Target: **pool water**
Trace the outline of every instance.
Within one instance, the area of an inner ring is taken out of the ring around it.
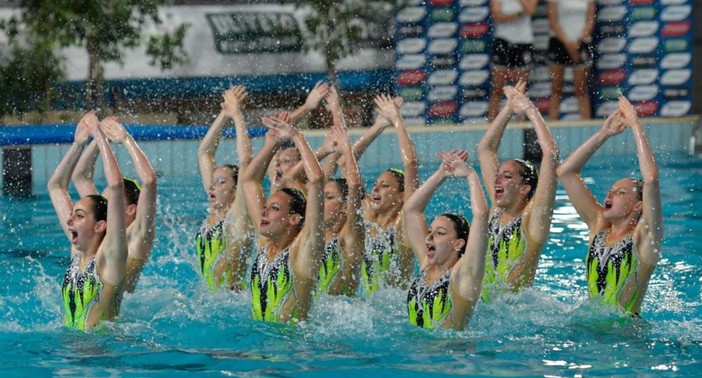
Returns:
[[[86,334],[62,327],[61,278],[69,262],[69,244],[62,233],[45,190],[31,200],[14,200],[2,197],[2,240],[0,244],[0,265],[6,273],[0,286],[0,371],[5,376],[87,375],[91,376],[200,375],[251,376],[301,376],[305,377],[375,375],[603,376],[621,375],[652,376],[690,376],[702,373],[702,250],[695,238],[702,230],[702,160],[681,155],[659,158],[665,218],[665,237],[662,257],[642,307],[642,319],[629,319],[586,299],[583,259],[587,248],[587,231],[559,186],[550,239],[543,252],[534,287],[487,304],[480,302],[466,331],[428,331],[411,326],[407,320],[404,290],[382,290],[366,298],[322,297],[315,304],[308,322],[299,328],[250,320],[250,294],[211,293],[198,275],[193,236],[206,212],[206,200],[198,178],[160,178],[159,185],[158,239],[135,293],[125,296],[120,317]],[[601,199],[615,178],[630,176],[636,159],[595,159],[583,172],[597,197]],[[470,217],[464,183],[451,181],[430,204],[428,215],[457,209]],[[427,177],[435,167],[424,167],[421,177]],[[369,184],[377,171],[363,174]]]

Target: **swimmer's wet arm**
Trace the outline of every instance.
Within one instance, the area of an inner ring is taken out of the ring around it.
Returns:
[[[74,135],[74,141],[52,175],[47,184],[47,188],[53,205],[58,217],[62,228],[70,240],[71,236],[68,230],[67,222],[72,212],[73,204],[68,191],[71,175],[86,145],[88,144],[90,136],[90,129],[97,126],[99,122],[93,110],[85,114],[78,123]]]
[[[603,127],[594,134],[566,158],[558,167],[556,172],[568,195],[570,200],[578,213],[591,231],[597,227],[603,208],[597,201],[592,193],[580,176],[582,169],[587,162],[594,154],[609,138],[622,132],[626,126],[622,123],[621,113],[618,111],[609,116],[603,123]]]
[[[643,205],[641,219],[637,229],[641,228],[639,235],[640,240],[638,246],[642,261],[654,267],[660,256],[660,249],[664,231],[662,209],[662,202],[660,190],[659,171],[653,152],[645,132],[644,126],[639,120],[634,107],[622,96],[620,100],[620,108],[623,114],[624,121],[631,129],[633,133],[637,150],[637,156],[643,180],[643,192],[642,197]]]
[[[384,130],[392,125],[390,121],[380,113],[378,113],[372,126],[366,129],[366,130],[353,144],[352,149],[356,160],[359,160],[367,148]],[[400,97],[396,97],[392,100],[399,109],[403,104],[403,99]],[[376,101],[378,101],[378,96],[376,96]],[[343,163],[339,164],[343,166]]]
[[[473,303],[477,302],[481,295],[481,287],[484,274],[487,249],[489,209],[484,191],[477,173],[473,170],[466,178],[469,187],[472,216],[472,221],[464,255],[457,263],[461,278],[457,285],[460,296]]]
[[[216,166],[215,156],[221,136],[222,131],[226,123],[227,119],[226,115],[222,110],[215,119],[200,143],[198,147],[198,164],[202,183],[205,191],[207,192],[212,182],[212,176]]]
[[[99,273],[103,282],[116,286],[120,284],[126,275],[128,251],[127,249],[125,215],[125,205],[123,200],[108,200],[107,209],[107,220],[105,237],[100,246],[99,259],[103,259],[105,265],[98,264]],[[106,137],[100,127],[91,127],[91,133],[98,146],[109,193],[107,198],[124,198],[124,180],[115,156]]]
[[[87,146],[81,154],[77,164],[72,174],[72,180],[80,196],[82,197],[93,194],[98,194],[93,178],[96,161],[99,153],[97,145],[94,141]]]
[[[250,164],[240,174],[240,180],[246,202],[248,213],[257,232],[260,228],[260,214],[265,204],[265,197],[263,191],[262,182],[271,161],[282,142],[276,138],[269,132],[266,136],[263,146],[257,155],[255,155]]]
[[[137,204],[136,215],[131,226],[131,239],[140,244],[137,248],[131,248],[130,258],[146,259],[150,254],[155,233],[155,224],[157,200],[157,176],[150,163],[149,159],[130,134],[125,131],[125,136],[122,143],[127,150],[133,162],[140,181],[141,188]],[[120,128],[123,125],[118,124]]]
[[[537,185],[533,196],[527,232],[530,236],[530,238],[540,244],[545,243],[548,237],[554,205],[558,179],[556,171],[560,160],[559,149],[548,126],[537,108],[527,99],[531,105],[525,112],[530,121],[534,125],[537,136],[537,140],[543,153],[538,176]]]
[[[380,95],[375,101],[378,108],[378,113],[389,119],[396,130],[400,155],[403,163],[404,175],[404,187],[403,200],[407,200],[418,187],[418,162],[414,144],[405,125],[404,119],[400,113],[399,107],[392,97],[386,95]]]
[[[510,97],[511,93],[507,86],[503,90],[507,94],[509,93],[507,102],[489,126],[478,145],[478,155],[483,181],[487,183],[488,195],[494,203],[494,184],[497,172],[499,168],[499,160],[497,154],[506,127],[511,118],[514,113]],[[526,84],[520,81],[516,86],[517,91],[521,91]]]
[[[308,95],[304,103],[290,114],[290,122],[294,124],[298,122],[303,117],[317,107],[322,99],[329,93],[329,85],[321,81],[318,81]]]
[[[324,239],[322,230],[323,218],[323,196],[324,174],[318,161],[302,133],[297,132],[291,139],[300,153],[302,161],[308,180],[306,186],[307,191],[306,196],[305,221],[300,237],[300,244],[295,263],[297,271],[303,274],[303,279],[316,280],[324,250]]]
[[[424,267],[426,256],[426,245],[425,240],[430,227],[427,222],[424,212],[433,194],[441,186],[448,176],[448,174],[443,163],[438,166],[436,171],[431,175],[427,179],[405,202],[402,209],[403,218],[406,237],[413,252],[415,257],[419,263],[420,269]]]

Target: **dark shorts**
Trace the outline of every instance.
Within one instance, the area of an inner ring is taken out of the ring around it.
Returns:
[[[579,49],[580,54],[579,61],[575,62],[572,60],[563,43],[555,37],[550,37],[547,53],[547,59],[549,63],[562,66],[571,66],[580,68],[583,67],[588,67],[592,66],[593,60],[593,47],[591,43],[581,42]]]
[[[501,38],[495,38],[493,42],[493,53],[492,62],[495,66],[499,66],[507,68],[529,68],[533,62],[533,55],[534,53],[533,44],[513,44]]]

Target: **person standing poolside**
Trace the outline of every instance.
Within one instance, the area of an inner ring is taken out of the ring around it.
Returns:
[[[133,162],[142,185],[131,179],[124,178],[126,232],[128,247],[127,271],[124,288],[127,292],[133,293],[143,268],[150,256],[155,236],[155,221],[157,186],[157,177],[148,159],[136,142],[120,123],[116,117],[106,117],[100,124],[102,131],[111,142],[121,144],[126,148]],[[72,180],[81,197],[98,194],[93,178],[95,166],[99,151],[97,141],[93,141],[82,154],[72,174]]]
[[[242,183],[247,206],[254,225],[259,234],[258,249],[252,270],[250,284],[254,319],[273,322],[290,323],[306,320],[312,303],[312,295],[318,275],[320,262],[324,253],[323,226],[323,171],[304,137],[293,125],[278,117],[265,117],[261,120],[269,129],[263,147],[243,172]],[[307,181],[306,194],[294,188],[285,187],[273,193],[266,202],[261,182],[277,149],[287,140],[292,140],[301,154]]]
[[[222,109],[200,144],[198,150],[198,158],[201,180],[209,199],[208,215],[198,231],[196,241],[200,271],[211,291],[215,291],[219,286],[232,290],[243,290],[246,286],[246,272],[248,268],[248,260],[254,250],[254,228],[247,209],[240,178],[239,171],[246,169],[251,160],[252,150],[242,110],[242,104],[248,94],[243,86],[234,86],[223,93]],[[227,118],[234,121],[236,133],[236,148],[239,162],[239,166],[231,164],[216,166],[215,155]]]
[[[379,175],[367,200],[364,217],[366,221],[366,242],[361,274],[363,293],[367,295],[385,286],[406,289],[414,269],[414,260],[412,251],[407,238],[401,210],[404,202],[416,189],[418,180],[416,152],[397,105],[387,94],[376,97],[377,112],[390,121],[396,131],[404,170],[389,169]]]
[[[585,142],[558,167],[558,175],[573,205],[590,231],[589,248],[586,258],[586,277],[589,297],[600,297],[605,303],[618,307],[631,314],[638,316],[651,277],[659,260],[663,235],[662,205],[658,169],[642,123],[638,119],[635,109],[625,97],[619,97],[619,110],[608,117],[599,131]],[[627,128],[631,128],[634,137],[640,170],[644,179],[623,178],[616,181],[607,193],[603,204],[598,203],[592,193],[581,178],[581,170],[594,153],[611,137],[621,133]]]
[[[118,164],[107,139],[100,128],[98,120],[94,112],[89,112],[81,119],[76,128],[73,144],[56,169],[49,181],[47,187],[53,205],[63,229],[71,243],[71,263],[62,281],[62,295],[65,313],[64,322],[66,326],[80,330],[89,330],[103,320],[111,320],[118,315],[126,272],[128,256],[126,234],[124,190],[124,182]],[[100,153],[107,182],[106,194],[115,199],[108,202],[106,198],[98,195],[87,195],[73,205],[68,189],[71,175],[83,150],[88,143],[91,136],[95,140]]]
[[[492,204],[489,226],[488,250],[489,254],[483,285],[483,299],[489,300],[494,291],[500,291],[504,286],[516,292],[521,286],[531,286],[535,275],[541,250],[548,237],[555,198],[557,180],[556,173],[559,157],[558,148],[549,129],[538,110],[525,95],[526,82],[520,80],[515,87],[505,87],[504,91],[507,97],[506,105],[491,124],[479,144],[478,148],[481,170]],[[538,174],[532,162],[516,159],[508,160],[500,164],[497,153],[506,126],[512,114],[525,115],[534,126],[539,144],[543,154]]]
[[[470,319],[481,294],[481,285],[484,273],[487,240],[488,206],[477,174],[466,162],[468,153],[455,151],[450,153],[439,153],[442,162],[436,172],[427,179],[406,202],[403,208],[408,237],[420,267],[420,274],[412,283],[408,292],[407,305],[410,323],[425,328],[452,328],[461,331]],[[429,228],[424,213],[431,196],[448,177],[466,177],[470,190],[470,202],[473,215],[473,226],[461,215],[450,213],[445,213],[435,218]]]
[[[578,101],[581,119],[591,119],[591,106],[588,81],[589,72],[593,62],[594,53],[591,39],[595,23],[595,0],[550,0],[548,4],[549,23],[551,28],[551,35],[548,48],[547,55],[551,72],[552,92],[549,108],[549,119],[558,121],[564,80],[565,67],[571,67],[573,71],[574,85],[574,92]]]
[[[492,87],[489,100],[488,121],[492,122],[497,115],[501,96],[500,91],[507,84],[507,80],[526,81],[534,59],[533,46],[534,40],[531,17],[536,9],[538,0],[490,0],[491,15],[494,25],[493,55],[492,60],[491,77]]]

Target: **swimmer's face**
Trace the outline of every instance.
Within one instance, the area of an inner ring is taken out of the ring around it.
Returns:
[[[67,222],[69,235],[71,243],[75,248],[81,251],[85,251],[89,247],[89,243],[92,241],[96,234],[104,234],[106,227],[106,221],[97,221],[95,217],[92,200],[88,198],[83,198],[74,204],[72,212]]]
[[[343,194],[337,182],[335,181],[329,181],[325,184],[324,191],[324,220],[325,224],[329,224],[344,220],[346,215],[346,204],[343,200]]]
[[[301,220],[300,214],[290,214],[290,196],[284,192],[278,191],[269,198],[261,212],[260,229],[261,235],[272,238],[283,234],[289,230],[298,228]]]
[[[458,260],[458,256],[459,252],[467,242],[463,239],[458,239],[454,223],[448,218],[444,216],[439,216],[434,219],[428,234],[425,239],[427,261],[430,265],[452,267]]]
[[[603,214],[606,220],[611,221],[627,217],[633,212],[641,212],[642,208],[641,194],[642,186],[637,186],[633,179],[625,178],[617,181],[610,189],[605,197]]]
[[[301,157],[297,149],[293,147],[289,147],[278,152],[273,162],[272,179],[274,185],[279,186],[283,185],[282,181],[284,176],[299,162],[301,161]]]
[[[530,190],[530,186],[523,183],[523,179],[521,175],[521,168],[518,163],[512,160],[508,160],[501,164],[496,174],[494,186],[494,195],[495,205],[501,207],[509,207],[515,200],[524,201]]]
[[[230,167],[222,166],[214,170],[212,177],[212,182],[208,191],[209,202],[211,208],[216,208],[229,207],[235,199],[236,187],[233,176],[233,172]]]
[[[377,179],[370,195],[370,206],[375,212],[382,213],[393,210],[403,203],[403,194],[400,190],[400,185],[398,182],[396,177],[390,172],[387,171],[380,174]]]

